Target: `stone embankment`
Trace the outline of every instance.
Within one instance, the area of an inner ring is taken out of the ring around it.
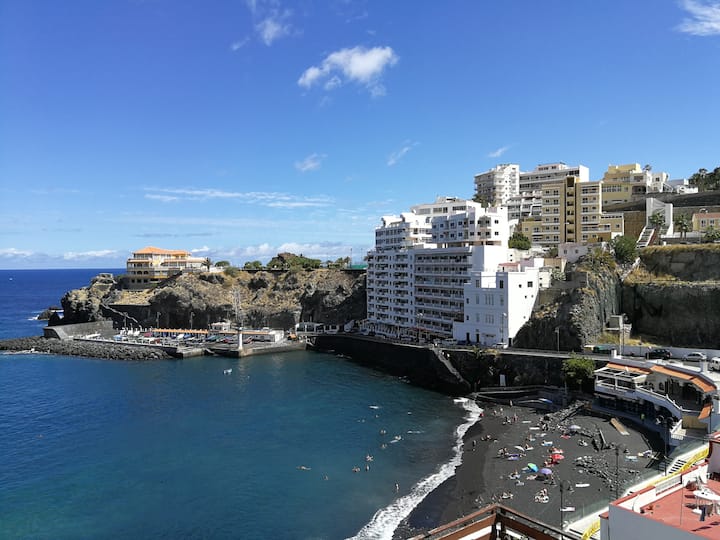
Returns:
[[[159,349],[104,342],[96,342],[50,339],[42,337],[25,337],[4,340],[0,340],[0,351],[38,353],[47,353],[59,355],[90,357],[120,360],[135,361],[169,359],[174,358],[164,351]]]

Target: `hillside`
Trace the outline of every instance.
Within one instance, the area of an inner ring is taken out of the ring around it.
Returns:
[[[138,291],[124,289],[115,278],[97,276],[89,286],[67,292],[61,301],[65,318],[51,320],[50,324],[80,323],[112,317],[119,325],[131,323],[145,327],[162,326],[181,328],[206,328],[213,322],[235,319],[237,305],[244,326],[259,327],[289,328],[299,321],[312,321],[335,324],[365,317],[365,272],[339,270],[315,269],[311,270],[266,271],[235,271],[233,275],[214,273],[184,274],[167,280],[155,288]]]

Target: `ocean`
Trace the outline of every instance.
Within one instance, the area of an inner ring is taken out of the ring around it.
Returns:
[[[329,354],[299,351],[240,359],[207,357],[172,361],[129,362],[30,354],[0,356],[0,538],[245,538],[309,539],[390,538],[397,525],[431,491],[452,474],[461,457],[460,437],[478,419],[480,410],[472,403],[430,392]],[[66,290],[86,285],[100,270],[0,270],[0,338],[39,335],[44,324],[32,318],[50,305],[57,305]]]

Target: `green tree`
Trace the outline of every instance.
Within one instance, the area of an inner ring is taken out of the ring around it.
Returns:
[[[225,268],[230,266],[230,262],[225,260],[221,260],[221,261],[216,262],[214,266],[217,268]]]
[[[648,221],[652,227],[657,228],[661,228],[665,223],[665,214],[661,211],[655,211],[650,217]]]
[[[508,241],[508,247],[516,249],[526,250],[530,249],[531,245],[530,239],[525,236],[521,231],[515,231]]]
[[[566,381],[570,389],[576,389],[586,391],[592,391],[594,384],[594,376],[595,364],[593,360],[586,357],[582,357],[572,353],[569,359],[563,361],[562,370]]]
[[[485,195],[481,195],[477,193],[473,196],[473,202],[480,203],[483,207],[487,207],[489,203],[488,197]]]
[[[686,238],[687,232],[692,231],[692,222],[689,216],[684,213],[679,213],[674,218],[674,225],[677,230],[681,233],[681,238]]]
[[[614,269],[616,265],[615,264],[614,258],[607,250],[600,248],[595,248],[581,259],[581,263],[585,266],[589,267],[593,272],[598,272],[604,269]]]
[[[707,243],[715,242],[720,240],[720,229],[711,226],[706,229],[703,237],[703,241]]]
[[[244,264],[243,269],[248,270],[257,270],[261,269],[263,265],[260,261],[256,260],[254,261],[248,261]]]
[[[631,237],[623,235],[613,238],[610,244],[614,252],[616,261],[622,264],[634,262],[637,257],[636,241]]]
[[[699,169],[697,173],[693,174],[689,179],[690,184],[698,187],[699,191],[703,191],[716,190],[720,189],[720,167],[717,167],[711,172],[704,168]]]

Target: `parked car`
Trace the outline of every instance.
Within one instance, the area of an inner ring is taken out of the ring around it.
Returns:
[[[666,349],[657,348],[659,349],[653,349],[649,351],[646,355],[648,359],[661,359],[666,360],[672,357],[672,353]]]
[[[704,353],[695,351],[696,352],[691,352],[684,355],[683,360],[687,362],[696,362],[703,361],[707,360],[707,356]]]
[[[710,359],[709,365],[710,369],[718,371],[720,371],[720,357],[714,357]]]

